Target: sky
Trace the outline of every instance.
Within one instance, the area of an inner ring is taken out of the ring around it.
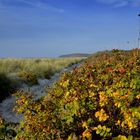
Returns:
[[[79,53],[94,53],[98,51],[110,50],[114,48],[121,49],[130,49],[138,47],[138,39],[139,25],[140,19],[139,21],[138,13],[140,13],[140,0],[0,0],[0,57],[57,57],[64,54]]]

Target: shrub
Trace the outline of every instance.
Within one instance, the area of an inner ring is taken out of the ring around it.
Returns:
[[[0,140],[9,140],[13,139],[16,135],[17,134],[15,130],[14,130],[17,124],[11,123],[6,122],[5,120],[0,117]]]
[[[8,96],[10,95],[10,91],[11,93],[13,89],[12,86],[12,82],[5,74],[1,73],[0,74],[0,102]]]
[[[56,71],[53,70],[53,67],[48,67],[48,68],[45,72],[44,70],[44,74],[43,74],[46,79],[50,79],[55,73]]]
[[[28,84],[32,85],[37,84],[38,84],[37,76],[33,73],[30,71],[21,71],[23,72],[19,72],[18,76],[25,82]]]
[[[46,140],[55,139],[66,139],[70,140],[75,138],[80,139],[112,139],[116,140],[123,139],[132,139],[140,136],[140,68],[139,62],[140,58],[140,50],[136,49],[129,52],[120,52],[118,51],[114,53],[102,53],[98,56],[88,59],[85,64],[79,68],[75,68],[72,72],[65,73],[55,85],[49,92],[48,96],[37,100],[33,101],[31,96],[20,93],[21,94],[17,95],[20,98],[17,101],[17,111],[24,114],[24,120],[20,124],[19,132],[16,139],[27,139],[25,140],[36,139]]]

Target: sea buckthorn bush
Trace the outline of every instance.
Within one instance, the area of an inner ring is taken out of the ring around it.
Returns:
[[[24,119],[21,121],[18,133],[16,139],[21,140],[29,140],[33,139],[48,140],[53,139],[66,140],[79,139],[83,140],[102,139],[127,140],[138,139],[140,138],[140,49],[135,49],[130,51],[112,51],[93,56],[86,60],[84,64],[79,68],[75,68],[72,72],[68,72],[63,75],[57,83],[55,83],[54,87],[48,90],[48,95],[37,100],[33,100],[32,95],[22,94],[21,92],[17,94],[17,111],[24,114]]]

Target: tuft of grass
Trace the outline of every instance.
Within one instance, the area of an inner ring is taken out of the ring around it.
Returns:
[[[26,83],[32,85],[38,84],[37,76],[31,72],[29,71],[22,71],[20,72],[19,72],[18,76]]]

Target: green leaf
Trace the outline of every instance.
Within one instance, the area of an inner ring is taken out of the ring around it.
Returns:
[[[106,132],[110,132],[111,130],[111,128],[107,128],[106,131]]]
[[[133,140],[133,136],[131,135],[129,135],[128,138],[128,140]]]
[[[91,118],[88,119],[88,124],[91,124],[95,121]]]
[[[104,136],[105,132],[106,131],[101,131],[100,136]]]
[[[112,140],[119,140],[118,137],[113,137]]]
[[[100,134],[102,130],[98,129],[96,130],[96,134]]]
[[[73,122],[73,117],[69,117],[66,122],[68,125]]]
[[[74,100],[73,104],[73,108],[74,114],[77,114],[77,110],[79,110],[79,104],[77,100]]]

